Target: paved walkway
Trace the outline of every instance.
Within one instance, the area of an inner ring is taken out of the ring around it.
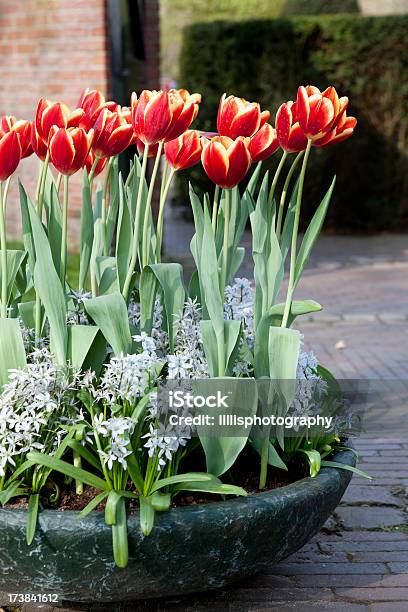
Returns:
[[[257,576],[217,592],[157,602],[140,602],[115,608],[119,610],[174,611],[289,611],[308,612],[314,610],[345,612],[406,612],[408,608],[408,441],[399,431],[389,432],[381,438],[361,437],[357,443],[362,459],[360,466],[374,477],[371,482],[355,476],[342,502],[320,533],[300,551],[280,564]],[[305,346],[313,347],[319,359],[340,378],[365,378],[403,381],[408,379],[408,236],[388,236],[372,238],[329,237],[320,240],[297,295],[315,299],[325,305],[325,310],[302,322]],[[172,240],[166,244],[170,250],[188,264],[186,246],[192,228],[181,221],[171,225]],[[92,606],[92,610],[116,609],[110,605],[104,608]],[[244,273],[250,269],[246,259]]]

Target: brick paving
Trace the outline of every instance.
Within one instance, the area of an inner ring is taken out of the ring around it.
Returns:
[[[311,612],[317,610],[341,612],[406,612],[408,608],[408,440],[397,431],[388,431],[383,437],[361,436],[355,444],[362,457],[359,466],[374,478],[370,481],[355,475],[340,505],[319,534],[296,554],[265,572],[219,591],[163,601],[147,601],[117,606],[92,606],[90,610],[157,611],[227,611],[231,612],[280,611]],[[311,268],[304,278],[297,295],[322,301],[326,307],[324,312],[301,324],[306,348],[313,347],[320,360],[340,378],[407,380],[408,364],[408,236],[372,238],[322,237],[311,263]],[[184,228],[172,228],[174,250],[180,259],[186,258],[186,252],[180,249],[191,229],[186,224]]]

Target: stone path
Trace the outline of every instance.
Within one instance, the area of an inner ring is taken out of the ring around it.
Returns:
[[[92,605],[91,610],[156,611],[227,611],[231,612],[288,611],[307,612],[317,610],[344,612],[407,612],[408,605],[408,439],[397,432],[387,431],[382,438],[363,436],[355,443],[361,455],[360,467],[374,477],[371,481],[355,476],[339,507],[320,533],[300,551],[280,564],[257,576],[217,592],[162,601],[138,602],[130,605],[98,607]],[[316,299],[324,304],[326,310],[301,323],[306,348],[313,347],[320,361],[341,378],[360,378],[408,381],[408,236],[388,236],[374,238],[322,237],[296,296]],[[181,222],[171,226],[172,239],[168,245],[179,258],[187,262],[186,244],[191,227]],[[246,259],[243,272],[250,269]]]

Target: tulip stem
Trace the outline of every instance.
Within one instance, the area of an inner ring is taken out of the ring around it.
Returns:
[[[149,189],[144,212],[143,235],[142,262],[143,267],[149,264],[149,243],[150,235],[148,231],[149,227],[149,222],[151,211],[151,204],[153,196],[155,183],[160,162],[164,142],[160,141],[158,144],[158,148],[150,180]]]
[[[129,291],[133,273],[137,260],[139,236],[139,230],[141,211],[141,204],[148,157],[149,145],[145,144],[142,164],[137,197],[135,219],[132,241],[132,250],[131,259],[122,292],[122,294],[126,302],[128,301]]]
[[[171,168],[168,178],[164,187],[161,192],[157,225],[156,252],[156,263],[160,263],[161,259],[161,253],[163,238],[164,209],[167,198],[168,193],[173,177],[175,173],[175,169]]]
[[[42,216],[42,204],[45,187],[46,177],[49,161],[49,153],[48,151],[46,157],[42,164],[37,186],[36,201],[36,208],[39,219],[41,220]],[[42,322],[41,301],[37,290],[36,292],[35,305],[35,343],[37,347],[41,336],[42,326]]]
[[[270,207],[273,203],[273,199],[276,187],[279,177],[287,156],[289,154],[285,151],[284,150],[282,156],[275,173],[271,186],[268,198],[268,203]]]
[[[160,199],[162,198],[165,187],[167,183],[167,174],[170,166],[169,165],[167,162],[168,161],[165,161],[163,169],[161,182],[160,195]]]
[[[294,224],[292,235],[290,269],[289,281],[285,306],[281,327],[287,327],[292,300],[295,284],[295,275],[296,259],[297,241],[303,190],[305,176],[307,164],[312,144],[312,140],[308,138],[308,141],[303,160],[299,178],[299,183],[297,195]]]
[[[93,179],[96,168],[100,159],[101,158],[95,155],[95,158],[93,163],[88,177],[89,179],[90,184],[92,184]]]
[[[66,264],[67,262],[67,237],[68,215],[68,196],[69,176],[65,174],[64,179],[63,209],[62,222],[62,229],[61,252],[60,277],[63,288],[65,289]]]
[[[287,175],[281,195],[279,209],[278,213],[276,231],[276,235],[279,242],[280,239],[281,231],[283,215],[287,193],[292,176],[296,168],[298,163],[303,155],[303,150],[297,154],[291,166]]]
[[[229,225],[230,221],[231,197],[231,190],[226,188],[225,193],[224,222],[223,250],[222,253],[222,262],[221,275],[220,292],[222,300],[224,299],[224,292],[226,284],[228,280],[227,276],[228,258]]]
[[[0,239],[1,261],[1,315],[2,319],[7,317],[7,288],[8,284],[7,271],[7,245],[6,241],[5,218],[5,198],[3,192],[3,182],[0,180]]]
[[[43,166],[41,172],[41,176],[40,187],[38,192],[37,207],[37,213],[40,219],[42,218],[43,203],[46,179],[49,162],[50,156],[49,152],[47,152],[45,160],[44,159]]]
[[[6,206],[7,198],[11,180],[11,175],[5,182],[3,193],[3,207],[4,211],[6,210]]]
[[[214,197],[212,215],[212,225],[213,233],[214,237],[216,235],[217,221],[218,211],[220,192],[220,188],[217,184],[215,188]]]
[[[62,173],[58,173],[57,181],[56,182],[56,187],[57,193],[58,195],[60,190],[62,179]]]
[[[108,163],[104,180],[102,196],[101,208],[102,208],[101,214],[102,230],[102,236],[103,252],[104,256],[108,256],[110,245],[107,244],[106,226],[107,212],[107,193],[109,185],[112,165],[115,157],[111,157]]]

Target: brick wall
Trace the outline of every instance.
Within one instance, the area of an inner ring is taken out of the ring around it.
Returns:
[[[107,0],[0,0],[0,56],[2,65],[0,95],[0,115],[9,114],[32,121],[38,99],[42,96],[74,106],[82,89],[86,87],[96,88],[110,95],[111,60],[109,46]],[[159,60],[158,0],[148,0],[145,4],[144,23],[146,61],[141,64],[140,86],[157,88],[160,79]],[[70,225],[72,244],[77,244],[80,195],[80,173],[71,178]],[[20,215],[17,200],[17,180],[13,177],[8,204],[7,234],[14,237],[19,234]],[[29,192],[34,195],[39,162],[33,155],[20,163],[18,174]],[[118,10],[122,4],[117,0]]]

